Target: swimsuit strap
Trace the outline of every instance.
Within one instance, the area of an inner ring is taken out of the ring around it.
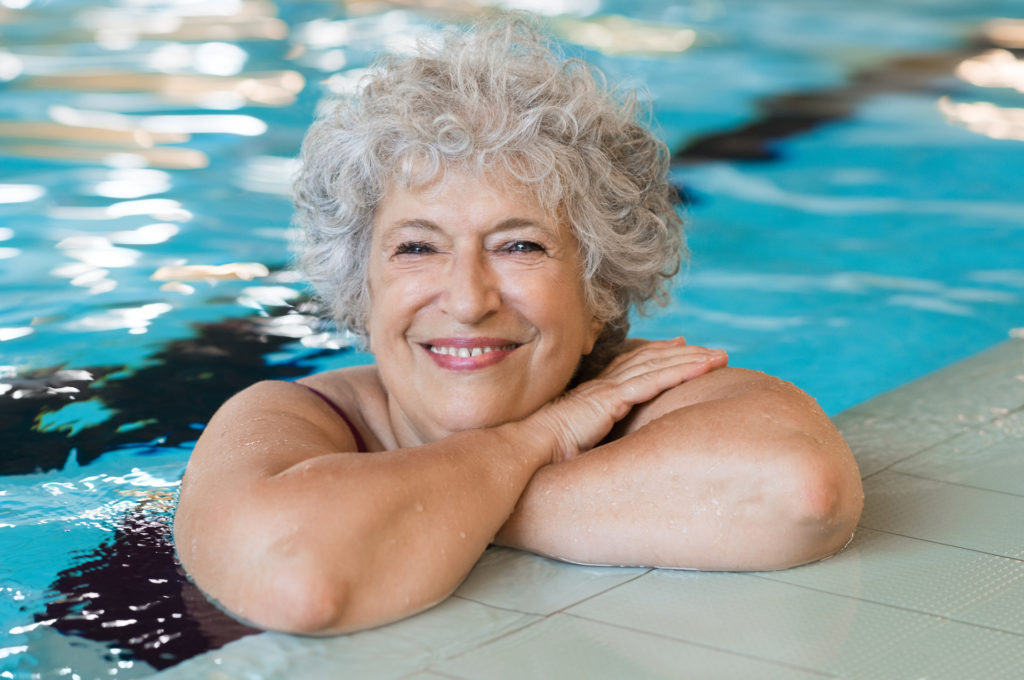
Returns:
[[[344,411],[328,397],[318,390],[308,385],[301,383],[293,383],[305,388],[317,396],[333,409],[349,428],[355,440],[358,452],[367,452],[368,450],[363,439],[358,431]]]

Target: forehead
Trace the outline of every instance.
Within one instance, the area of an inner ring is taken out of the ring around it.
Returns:
[[[558,213],[542,206],[534,192],[520,183],[496,178],[449,171],[440,179],[424,184],[408,186],[398,182],[390,183],[377,207],[374,217],[375,232],[392,230],[405,224],[429,223],[443,229],[468,227],[485,228],[496,223],[514,223],[524,226],[531,224],[559,233],[570,234],[566,221],[559,218]]]

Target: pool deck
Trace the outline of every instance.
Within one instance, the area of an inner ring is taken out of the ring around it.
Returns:
[[[316,640],[269,633],[244,638],[159,674],[160,680],[240,678],[634,678],[987,678],[1018,678],[1024,665],[1024,340],[1015,339],[848,410],[835,418],[857,457],[865,481],[865,511],[854,540],[842,553],[828,560],[785,571],[743,574],[570,566],[513,550],[490,549],[455,595],[429,611],[396,624],[344,637]]]

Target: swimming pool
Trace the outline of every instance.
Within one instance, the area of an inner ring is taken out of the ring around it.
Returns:
[[[173,497],[191,445],[206,418],[227,395],[260,378],[293,379],[310,371],[367,361],[348,341],[314,319],[289,264],[287,176],[302,133],[324,95],[345,89],[381,46],[394,50],[438,20],[432,15],[353,2],[347,12],[334,3],[170,2],[166,3],[0,0],[0,275],[5,293],[0,316],[0,677],[55,676],[68,667],[83,677],[140,676],[248,632],[205,606],[173,567],[166,535]],[[566,2],[547,2],[553,28],[614,78],[647,86],[659,130],[675,152],[674,174],[689,199],[691,267],[669,310],[637,324],[638,334],[684,334],[695,342],[729,349],[734,363],[782,375],[814,394],[831,414],[1001,340],[1024,320],[1024,204],[1019,195],[1024,128],[1021,24],[992,19],[1021,16],[1022,2],[774,2]]]

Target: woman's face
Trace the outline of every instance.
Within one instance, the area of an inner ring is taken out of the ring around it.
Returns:
[[[590,353],[601,327],[585,305],[578,245],[569,227],[543,210],[528,192],[518,191],[471,176],[450,172],[444,182],[421,190],[392,189],[378,206],[374,222],[368,277],[371,304],[367,324],[370,342],[389,401],[391,423],[400,446],[432,441],[461,430],[490,426],[523,418],[563,391],[583,354]]]

